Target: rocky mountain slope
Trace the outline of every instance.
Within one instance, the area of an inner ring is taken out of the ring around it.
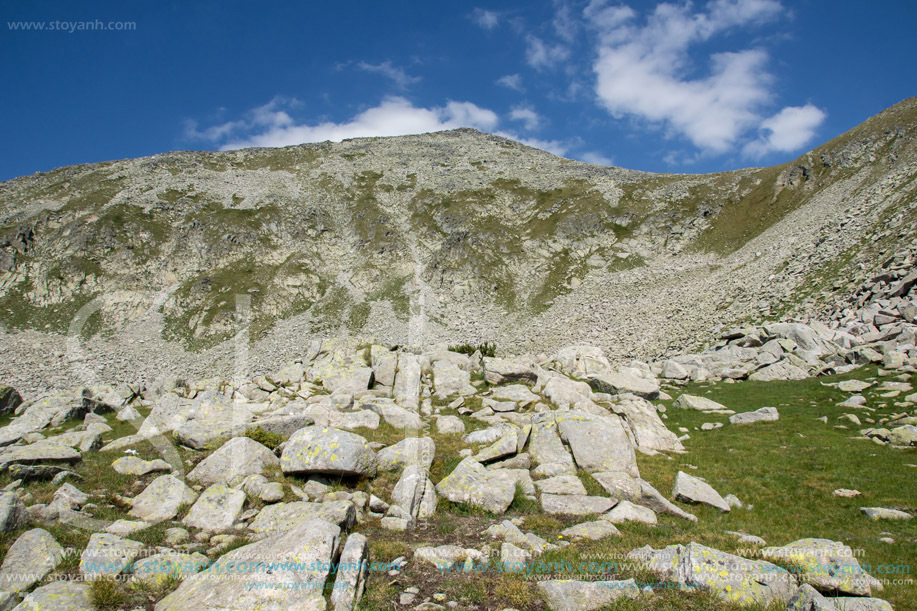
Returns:
[[[339,335],[360,336],[394,345],[493,341],[507,353],[548,352],[576,342],[600,346],[612,360],[649,359],[704,346],[724,327],[834,308],[837,297],[849,294],[903,244],[914,241],[917,99],[906,100],[789,164],[708,175],[653,174],[574,162],[501,138],[466,129],[423,135],[225,152],[180,152],[138,159],[62,168],[0,184],[0,317],[4,330],[2,373],[19,388],[73,387],[66,365],[79,361],[111,381],[125,371],[229,372],[235,344],[225,342],[242,331],[252,342],[250,366],[256,373],[299,356],[309,339]],[[67,335],[85,338],[76,352]],[[43,372],[40,380],[24,377],[23,370]]]

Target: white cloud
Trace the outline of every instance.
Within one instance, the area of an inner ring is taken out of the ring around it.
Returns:
[[[561,44],[553,45],[547,44],[535,35],[530,34],[526,36],[526,60],[529,65],[539,70],[553,67],[569,58],[570,54],[570,50],[565,46]]]
[[[571,8],[569,4],[564,3],[559,6],[555,14],[552,24],[554,29],[558,36],[563,39],[568,43],[574,42],[580,26],[579,22],[573,17]]]
[[[659,4],[642,25],[635,23],[636,13],[627,6],[606,6],[604,0],[593,0],[584,11],[584,16],[599,36],[598,58],[593,67],[596,74],[596,90],[600,103],[614,116],[632,116],[662,124],[672,133],[687,137],[694,145],[708,152],[721,153],[733,148],[748,131],[761,125],[760,110],[773,98],[770,89],[774,77],[767,71],[768,54],[760,48],[716,53],[709,57],[706,74],[688,78],[694,69],[690,52],[692,47],[732,28],[756,25],[774,19],[783,10],[778,0],[714,0],[706,5],[706,11],[694,12],[691,4]]]
[[[419,82],[422,78],[408,75],[403,68],[393,66],[390,60],[377,64],[372,64],[362,61],[355,65],[358,69],[369,72],[380,74],[392,80],[400,89],[404,89],[410,85]]]
[[[595,151],[589,151],[578,156],[584,162],[606,166],[611,166],[615,164],[613,159]]]
[[[558,140],[545,140],[534,138],[524,138],[512,132],[496,132],[496,135],[512,139],[528,146],[544,150],[549,152],[555,155],[563,157],[570,146]]]
[[[479,8],[475,8],[472,12],[471,19],[480,27],[487,30],[491,30],[495,28],[499,25],[499,15],[497,12]]]
[[[445,106],[428,108],[416,107],[403,97],[387,97],[378,105],[361,112],[349,120],[341,123],[325,122],[312,125],[297,123],[280,107],[284,101],[277,99],[248,113],[245,119],[230,122],[199,131],[195,124],[189,125],[193,131],[185,130],[189,137],[214,142],[222,151],[250,147],[274,147],[329,140],[338,141],[346,138],[392,136],[424,133],[466,127],[472,127],[485,131],[493,131],[499,123],[498,116],[492,111],[468,102],[449,101]]]
[[[520,74],[511,74],[501,77],[495,82],[500,85],[523,93],[525,90],[522,85],[522,79]]]
[[[772,152],[791,152],[801,148],[811,141],[817,128],[826,118],[826,113],[813,105],[809,104],[801,107],[787,107],[761,123],[761,130],[768,133],[763,134],[756,140],[749,143],[744,147],[743,152],[746,156],[758,158]]]
[[[529,107],[519,106],[513,108],[510,113],[510,119],[524,122],[525,128],[530,131],[536,130],[541,125],[541,118],[533,108]]]

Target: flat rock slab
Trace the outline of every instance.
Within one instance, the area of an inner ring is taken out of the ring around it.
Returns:
[[[140,554],[144,546],[143,543],[127,539],[108,533],[94,533],[91,537],[81,556],[79,568],[80,574],[87,580],[92,580],[102,577],[114,577],[123,572],[130,572],[133,562]]]
[[[270,505],[262,509],[252,522],[249,527],[253,532],[264,535],[295,530],[304,524],[316,520],[320,520],[334,524],[343,529],[349,529],[356,521],[356,510],[352,501],[340,500],[321,503],[315,503],[303,501]]]
[[[106,527],[105,532],[123,537],[127,537],[136,532],[149,528],[152,524],[144,521],[136,520],[129,520],[119,519]]]
[[[723,512],[730,512],[730,506],[716,490],[711,486],[698,478],[689,475],[683,472],[679,471],[677,475],[673,491],[673,498],[679,501],[697,504],[704,504],[718,509]]]
[[[201,494],[182,521],[187,526],[209,531],[220,531],[230,529],[239,517],[246,499],[246,495],[243,491],[230,488],[224,484],[218,483],[212,485]]]
[[[857,380],[847,380],[845,381],[839,382],[837,386],[839,390],[846,392],[859,393],[873,386],[874,383]]]
[[[630,393],[649,400],[658,399],[660,388],[656,381],[634,375],[626,371],[611,371],[589,375],[588,380],[589,385],[598,392],[602,392],[611,394]]]
[[[219,558],[214,564],[224,567],[224,573],[212,570],[187,577],[177,589],[156,604],[155,611],[173,611],[231,609],[241,610],[280,611],[295,609],[319,611],[326,609],[323,588],[331,569],[331,563],[339,546],[340,528],[332,523],[320,520],[308,520],[292,530],[234,550]],[[260,562],[275,563],[275,568],[269,571],[253,571],[240,580],[238,573],[225,572],[225,568],[242,562],[253,566]],[[288,586],[293,583],[298,584],[294,589]]]
[[[281,457],[281,467],[284,473],[319,474],[346,476],[357,476],[371,474],[375,468],[375,453],[370,449],[366,439],[359,435],[349,432],[331,428],[308,427],[298,431],[289,439]]]
[[[0,450],[0,470],[4,469],[7,464],[18,463],[26,465],[49,463],[54,464],[73,464],[81,460],[81,453],[70,447],[61,445],[38,442],[30,445],[9,447]]]
[[[9,548],[0,568],[0,591],[15,593],[21,592],[30,588],[35,584],[39,582],[59,565],[64,555],[64,550],[57,542],[51,534],[39,528],[27,531],[19,536]]]
[[[161,459],[157,459],[150,461],[145,460],[132,456],[117,458],[111,465],[118,474],[127,475],[142,476],[150,473],[159,472],[168,472],[172,470],[171,464]]]
[[[641,595],[641,591],[633,579],[619,581],[595,581],[557,580],[539,581],[538,586],[552,611],[593,611],[609,605],[622,598],[636,598]]]
[[[409,437],[380,450],[376,455],[376,468],[380,471],[390,471],[402,469],[409,465],[415,464],[429,471],[435,456],[435,441],[429,437]]]
[[[490,471],[474,459],[469,457],[460,462],[452,472],[437,484],[436,489],[439,495],[454,503],[462,503],[481,508],[491,512],[500,514],[504,513],[512,502],[515,495],[515,482],[510,478],[504,477],[495,471]]]
[[[39,587],[25,597],[22,602],[16,607],[14,611],[95,611],[96,607],[92,603],[90,593],[91,589],[89,585],[82,583],[67,581],[55,581],[47,585]]]
[[[560,475],[533,482],[536,488],[543,493],[567,495],[578,495],[585,496],[587,492],[584,485],[578,477],[574,475]]]
[[[738,413],[729,417],[729,422],[733,424],[748,424],[760,422],[771,422],[779,420],[779,414],[777,409],[773,407],[764,407],[751,412]]]
[[[156,523],[175,518],[181,506],[193,503],[197,497],[197,493],[180,480],[172,475],[162,475],[151,482],[142,493],[135,497],[129,515],[148,522]]]
[[[600,519],[605,520],[613,524],[619,524],[631,521],[649,524],[657,524],[657,514],[651,509],[638,505],[626,500],[622,500],[609,511],[601,516]]]
[[[150,555],[134,562],[132,581],[141,581],[151,584],[161,584],[170,578],[175,577],[182,579],[200,572],[210,566],[210,561],[205,555],[198,553],[189,554],[172,552],[168,553]]]
[[[792,563],[799,568],[793,572],[802,583],[808,583],[821,592],[838,592],[843,595],[862,596],[870,596],[873,589],[881,591],[883,587],[881,583],[863,570],[850,547],[838,542],[825,539],[808,538],[795,541],[783,547],[768,547],[760,550],[761,557],[784,563]]]
[[[628,554],[628,560],[642,564],[661,579],[698,588],[708,589],[723,600],[741,605],[755,605],[768,606],[775,602],[786,604],[794,594],[797,586],[792,574],[770,562],[750,560],[691,542],[687,545],[671,545],[657,551],[648,546],[634,550]]]
[[[569,539],[579,539],[598,540],[612,536],[621,536],[620,531],[610,522],[603,520],[595,520],[574,525],[561,531],[561,535]]]
[[[231,486],[238,486],[250,475],[264,474],[268,468],[279,466],[280,461],[269,448],[247,437],[237,437],[228,441],[197,465],[187,476],[190,481],[195,481],[207,485],[221,483]]]
[[[860,511],[873,520],[911,520],[913,515],[903,511],[878,507],[860,507]]]
[[[541,501],[543,512],[550,514],[584,515],[593,514],[604,514],[616,504],[615,500],[607,497],[579,495],[561,495],[545,493],[541,495]]]
[[[677,398],[671,406],[684,409],[690,409],[707,412],[732,413],[732,410],[721,404],[704,397],[696,396],[688,394],[683,394]]]

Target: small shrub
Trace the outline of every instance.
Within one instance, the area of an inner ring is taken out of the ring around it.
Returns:
[[[285,437],[277,433],[269,432],[260,427],[254,427],[248,429],[244,432],[244,436],[248,437],[267,447],[272,450],[276,449],[279,445],[285,441]]]
[[[127,601],[128,596],[122,583],[110,576],[102,576],[95,579],[90,582],[90,597],[93,604],[96,608],[103,609],[117,608]]]
[[[449,351],[470,355],[473,355],[476,351],[480,351],[483,357],[495,357],[496,345],[490,342],[483,342],[485,343],[475,346],[467,343],[448,347]]]

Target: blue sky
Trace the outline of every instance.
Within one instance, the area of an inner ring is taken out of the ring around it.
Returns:
[[[100,2],[7,2],[0,6],[0,60],[3,88],[0,92],[0,180],[66,165],[155,154],[172,150],[212,150],[420,132],[467,126],[505,135],[569,158],[650,171],[709,172],[784,162],[850,128],[887,107],[917,93],[913,43],[917,2],[888,0],[868,6],[855,1],[719,0],[673,3],[558,0],[541,2],[402,2],[370,3],[190,1]],[[104,31],[85,25],[100,22]]]

